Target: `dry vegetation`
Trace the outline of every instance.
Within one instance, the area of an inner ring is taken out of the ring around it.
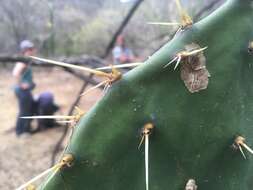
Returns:
[[[9,1],[0,1],[0,38],[1,44],[0,49],[0,53],[11,53],[15,52],[20,41],[27,38],[34,41],[40,53],[44,56],[65,56],[85,54],[100,56],[104,53],[106,47],[133,3],[120,3],[120,0],[60,0],[60,1],[46,0],[41,1],[35,0],[15,0]],[[175,32],[176,28],[163,26],[152,26],[147,24],[147,22],[172,22],[179,21],[178,13],[173,0],[145,0],[141,5],[127,26],[124,30],[127,43],[134,51],[136,55],[145,57],[149,55],[166,41],[170,39],[169,36]],[[193,17],[204,7],[215,0],[181,0],[184,6]],[[219,0],[220,2],[214,9],[225,0]],[[207,13],[212,11],[208,9]]]
[[[32,177],[46,169],[50,166],[50,160],[52,153],[54,147],[62,132],[62,128],[57,128],[41,132],[31,136],[26,136],[18,138],[15,135],[14,129],[17,111],[17,104],[16,99],[11,88],[12,83],[11,70],[9,69],[0,69],[0,100],[1,104],[0,111],[0,117],[1,121],[0,130],[0,182],[0,189],[5,190],[14,189]],[[33,94],[35,95],[45,91],[50,91],[54,93],[56,102],[62,107],[58,114],[67,114],[69,107],[76,97],[82,82],[58,68],[46,69],[36,69],[34,73],[37,86]],[[98,90],[87,95],[86,97],[82,98],[80,107],[85,110],[89,109],[96,101],[101,96],[101,92]],[[36,125],[35,121],[32,125]]]

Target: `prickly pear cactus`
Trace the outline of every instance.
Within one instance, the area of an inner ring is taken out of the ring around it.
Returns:
[[[248,147],[253,146],[253,59],[252,49],[253,31],[253,0],[230,0],[211,15],[196,24],[187,26],[182,30],[167,44],[153,55],[142,65],[125,74],[121,79],[114,83],[105,96],[83,117],[75,128],[74,132],[65,154],[71,154],[74,159],[69,167],[64,167],[54,175],[50,177],[41,185],[41,189],[51,190],[66,189],[81,190],[79,189],[96,190],[138,190],[145,189],[146,181],[144,145],[138,149],[144,126],[148,123],[152,123],[154,127],[151,133],[144,134],[149,137],[149,190],[182,190],[186,189],[223,190],[252,190],[253,184],[253,158]],[[200,51],[198,49],[208,47]]]

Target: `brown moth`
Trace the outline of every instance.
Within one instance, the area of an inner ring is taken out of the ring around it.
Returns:
[[[192,93],[198,92],[207,88],[209,80],[210,74],[206,67],[206,59],[203,52],[199,52],[199,53],[184,58],[183,60],[183,64],[181,64],[181,78],[184,82],[184,83],[188,90]],[[189,52],[192,51],[196,49],[200,49],[200,46],[196,44],[193,43],[185,46],[185,50]]]

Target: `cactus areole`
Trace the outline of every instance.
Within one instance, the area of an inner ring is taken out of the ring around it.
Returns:
[[[75,159],[70,167],[62,168],[55,176],[50,176],[41,184],[40,189],[51,190],[65,189],[74,190],[145,190],[145,149],[143,145],[138,149],[141,138],[141,132],[145,123],[153,123],[155,127],[153,132],[149,136],[149,190],[180,190],[189,189],[212,190],[253,190],[253,155],[243,147],[244,143],[251,147],[253,146],[253,56],[249,45],[253,38],[253,0],[228,0],[224,5],[209,16],[197,23],[182,30],[168,43],[147,60],[144,64],[123,75],[121,79],[115,82],[106,94],[79,122],[75,127],[74,132],[65,153],[73,155]],[[165,67],[178,53],[191,48],[191,44],[201,47],[209,47],[202,52],[183,59],[175,70],[173,64]],[[239,136],[243,141],[236,144],[235,139]],[[193,180],[195,184],[188,184],[189,180]],[[240,149],[246,154],[244,158]]]

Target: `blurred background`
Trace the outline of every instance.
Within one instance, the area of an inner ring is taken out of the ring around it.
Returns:
[[[12,89],[15,82],[12,73],[15,62],[12,58],[20,53],[20,43],[27,39],[33,42],[38,56],[58,60],[73,58],[77,60],[85,55],[86,57],[98,60],[94,66],[90,61],[87,66],[94,67],[100,64],[108,65],[113,62],[112,50],[115,43],[111,43],[120,26],[124,26],[119,34],[123,34],[125,42],[139,61],[143,61],[155,51],[172,38],[178,27],[150,25],[147,22],[179,22],[180,18],[173,0],[99,0],[0,0],[0,104],[0,189],[4,190],[13,189],[30,179],[49,167],[58,158],[69,139],[70,129],[61,141],[60,139],[65,131],[65,127],[57,127],[27,136],[15,136],[16,119],[18,112],[18,106],[17,99]],[[59,67],[32,66],[34,79],[36,87],[33,91],[34,96],[46,91],[53,93],[55,102],[60,107],[56,115],[65,115],[70,113],[70,108],[79,96],[79,92],[85,81]],[[183,6],[196,22],[209,14],[220,6],[225,0],[180,0]],[[82,110],[87,111],[102,95],[101,89],[96,89],[79,100],[78,105]],[[100,80],[95,77],[93,83],[88,82],[85,88],[93,87]],[[133,8],[138,3],[128,22],[122,24]],[[37,126],[36,121],[33,121],[32,126]],[[90,80],[89,75],[83,75],[87,78]]]
[[[11,1],[5,0],[0,1],[0,42],[1,40],[0,53],[16,52],[20,41],[24,39],[30,39],[35,43],[40,53],[46,56],[69,55],[91,54],[99,56],[103,55],[105,49],[111,38],[131,7],[135,2],[135,0],[39,0],[13,0]],[[175,28],[168,27],[150,26],[146,22],[166,22],[179,21],[179,16],[173,0],[161,0],[158,2],[154,0],[144,0],[125,29],[124,32],[128,42],[135,50],[136,54],[147,55],[159,47],[161,43],[169,39],[171,33],[175,32]],[[190,15],[194,17],[206,6],[213,2],[210,0],[183,0],[182,3]],[[224,1],[220,0],[215,6],[198,16],[197,20],[209,13]]]

